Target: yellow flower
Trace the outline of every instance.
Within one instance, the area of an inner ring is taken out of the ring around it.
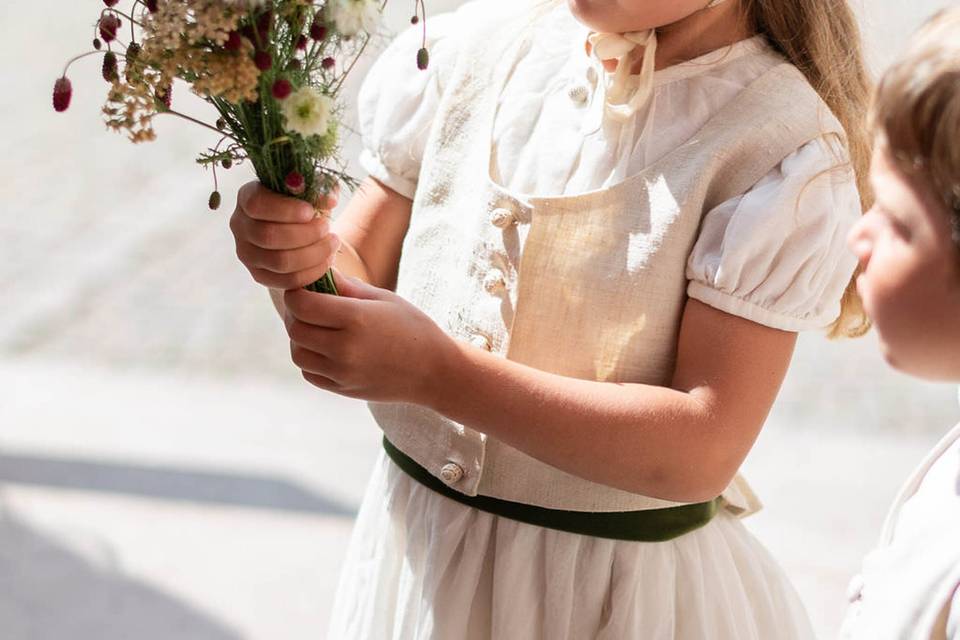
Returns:
[[[308,86],[298,90],[281,102],[282,112],[289,130],[298,133],[306,138],[325,135],[329,128],[334,102],[331,98]]]

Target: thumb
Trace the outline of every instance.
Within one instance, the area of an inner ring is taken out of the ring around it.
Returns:
[[[345,275],[335,268],[333,268],[334,280],[338,292],[341,296],[359,299],[367,299],[376,300],[384,298],[384,290],[369,284],[358,278]]]

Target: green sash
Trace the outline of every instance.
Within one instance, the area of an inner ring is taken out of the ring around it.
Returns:
[[[394,446],[384,436],[383,445],[390,458],[406,473],[425,486],[449,498],[478,509],[504,517],[534,525],[585,535],[631,541],[658,542],[675,538],[704,526],[715,516],[718,510],[720,498],[705,502],[658,509],[623,512],[586,512],[551,509],[484,496],[468,496],[452,489]]]

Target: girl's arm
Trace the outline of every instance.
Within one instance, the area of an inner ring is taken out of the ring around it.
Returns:
[[[463,425],[488,434],[533,457],[579,477],[636,493],[678,502],[702,502],[718,496],[730,482],[752,446],[782,384],[795,344],[797,334],[777,330],[725,313],[690,298],[683,315],[676,368],[670,387],[589,381],[551,374],[452,340],[438,372],[430,377],[431,384],[425,404]]]

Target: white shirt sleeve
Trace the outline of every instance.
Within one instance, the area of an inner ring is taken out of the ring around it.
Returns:
[[[838,141],[821,138],[806,144],[790,155],[746,193],[721,204],[704,216],[701,231],[687,263],[688,296],[720,310],[777,329],[795,331],[824,328],[840,315],[840,301],[858,262],[848,250],[845,241],[849,230],[861,214],[861,203],[847,153]]]
[[[429,16],[426,27],[426,44],[430,57],[428,68],[420,71],[417,66],[417,53],[423,44],[423,25],[414,25],[401,32],[379,56],[365,77],[358,96],[358,118],[362,144],[359,163],[371,176],[408,198],[413,199],[427,138],[438,107],[442,90],[457,53],[455,34],[463,8],[454,12]]]

